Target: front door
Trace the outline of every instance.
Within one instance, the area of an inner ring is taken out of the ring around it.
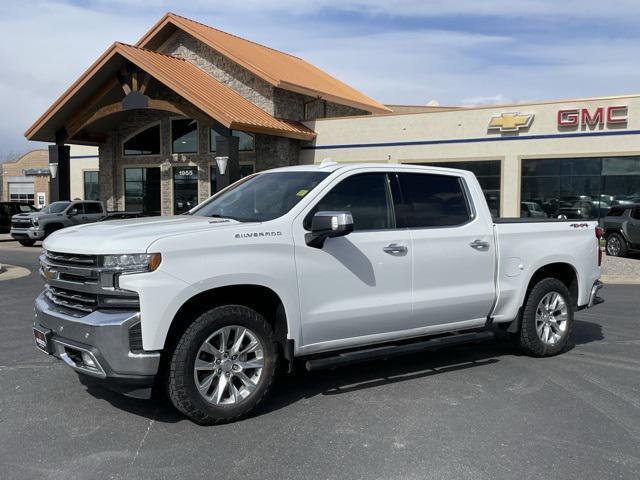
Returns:
[[[188,211],[197,205],[198,201],[198,171],[196,166],[185,166],[183,167],[174,167],[173,172],[173,189],[174,203],[173,214],[178,215]]]
[[[412,327],[420,327],[442,325],[459,322],[467,322],[460,327],[484,323],[490,311],[495,296],[494,277],[495,247],[490,222],[474,213],[472,205],[465,192],[464,179],[458,176],[424,173],[400,173],[398,177],[406,210],[407,224],[410,230],[413,265],[413,275],[414,309]]]
[[[390,332],[405,329],[411,321],[411,255],[407,229],[397,229],[392,190],[387,172],[350,175],[333,186],[313,207],[294,222],[295,254],[297,269],[302,322],[302,341],[308,351],[352,345],[382,338]],[[327,239],[322,249],[307,246],[304,237],[308,231],[313,214],[319,211],[350,211],[354,220],[354,231],[347,236]]]

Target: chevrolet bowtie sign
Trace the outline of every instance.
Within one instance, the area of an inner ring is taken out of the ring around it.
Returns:
[[[501,132],[517,132],[521,129],[530,127],[534,118],[533,114],[521,114],[517,113],[504,113],[492,117],[489,124],[489,130],[498,130]]]

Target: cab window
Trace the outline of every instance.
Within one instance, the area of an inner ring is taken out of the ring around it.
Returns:
[[[389,180],[387,173],[365,173],[351,176],[342,181],[320,200],[305,220],[305,228],[310,229],[313,215],[320,211],[350,211],[354,221],[354,231],[391,229],[396,227],[396,223]]]

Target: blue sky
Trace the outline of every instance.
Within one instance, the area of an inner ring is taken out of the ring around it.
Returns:
[[[325,0],[307,1],[285,0],[239,0],[235,2],[212,0],[173,1],[161,0],[23,0],[19,2],[3,2],[0,26],[4,41],[0,47],[2,118],[0,125],[0,160],[39,145],[24,141],[23,131],[115,40],[133,43],[168,10],[302,57],[383,103],[425,104],[433,99],[443,105],[499,104],[535,100],[640,93],[640,65],[638,61],[640,2],[636,0],[601,1],[587,0]]]

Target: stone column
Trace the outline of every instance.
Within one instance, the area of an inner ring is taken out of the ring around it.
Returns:
[[[49,164],[57,164],[57,169],[55,178],[51,178],[49,186],[49,203],[62,200],[70,200],[70,147],[63,145],[49,145]]]

